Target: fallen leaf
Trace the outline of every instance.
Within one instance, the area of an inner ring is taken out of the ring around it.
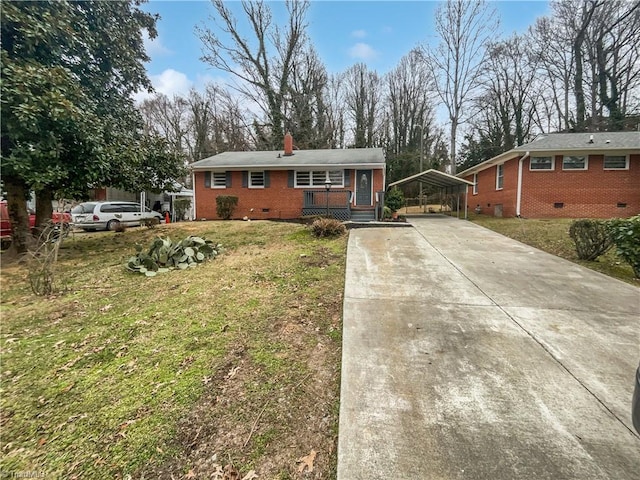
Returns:
[[[45,438],[40,438],[38,442],[38,446],[43,446],[47,441],[47,439]]]
[[[192,468],[190,469],[185,476],[185,478],[191,479],[196,477],[196,475]]]
[[[258,478],[258,476],[255,472],[254,470],[250,470],[242,479],[243,480],[252,480]]]
[[[222,480],[240,480],[240,476],[238,471],[230,464],[229,464],[224,467],[224,476],[223,474]]]
[[[68,392],[72,389],[75,384],[76,383],[72,383],[62,389],[61,392],[65,392],[64,393]]]
[[[104,313],[105,312],[109,311],[113,306],[111,303],[100,308],[99,311]]]
[[[203,384],[206,385],[210,383],[212,379],[212,377],[208,376],[204,376],[202,380]]]
[[[297,461],[302,464],[298,468],[298,472],[301,473],[307,468],[307,472],[313,472],[313,468],[314,468],[313,464],[317,454],[316,450],[312,450],[306,457],[302,457]]]
[[[229,379],[233,378],[237,373],[240,367],[238,366],[233,368],[232,368],[227,375],[226,378]]]

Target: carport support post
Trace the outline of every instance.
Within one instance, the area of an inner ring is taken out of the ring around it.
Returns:
[[[468,196],[467,198],[468,193],[468,189],[469,189],[467,185],[465,185],[464,200],[464,219],[467,220],[468,218]]]

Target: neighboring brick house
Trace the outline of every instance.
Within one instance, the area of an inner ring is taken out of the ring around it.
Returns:
[[[386,166],[383,150],[378,148],[303,150],[293,150],[291,137],[285,137],[285,151],[225,152],[196,162],[191,165],[195,195],[195,219],[217,219],[216,198],[221,195],[238,197],[238,204],[233,213],[233,218],[240,219],[246,216],[251,219],[298,219],[306,215],[326,214],[328,201],[330,214],[341,220],[373,220],[379,206],[378,193],[384,191]]]
[[[540,135],[532,142],[515,148],[466,170],[456,175],[475,184],[468,191],[469,208],[494,216],[537,218],[561,217],[568,218],[596,218],[629,217],[640,213],[640,132],[599,132],[595,133],[564,133]]]

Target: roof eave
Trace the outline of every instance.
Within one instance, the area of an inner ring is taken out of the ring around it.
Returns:
[[[299,164],[259,165],[254,164],[234,165],[227,164],[196,166],[190,166],[191,171],[225,170],[231,171],[248,170],[287,170],[321,168],[325,169],[329,168],[342,169],[363,169],[370,168],[374,169],[381,168],[385,168],[386,163],[355,163],[333,164],[322,163],[314,164]]]

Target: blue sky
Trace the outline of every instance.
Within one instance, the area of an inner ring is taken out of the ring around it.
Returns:
[[[317,0],[312,2],[307,16],[309,37],[330,73],[342,72],[355,63],[363,62],[382,75],[396,66],[401,57],[417,44],[437,41],[433,34],[433,14],[439,2],[431,1],[331,1]],[[147,65],[147,71],[157,91],[171,95],[175,93],[186,93],[190,87],[200,88],[208,81],[226,82],[228,75],[214,69],[200,60],[202,45],[195,31],[195,25],[205,25],[212,29],[216,26],[210,18],[214,9],[208,1],[151,0],[142,9],[161,15],[157,25],[159,36],[146,44],[151,60]],[[500,31],[496,33],[496,38],[509,35],[515,31],[524,32],[538,17],[549,13],[548,1],[493,1],[489,4],[496,9],[501,21]],[[285,12],[282,2],[272,2],[274,17]],[[228,4],[233,11],[237,11],[240,6],[239,2],[233,1]]]

